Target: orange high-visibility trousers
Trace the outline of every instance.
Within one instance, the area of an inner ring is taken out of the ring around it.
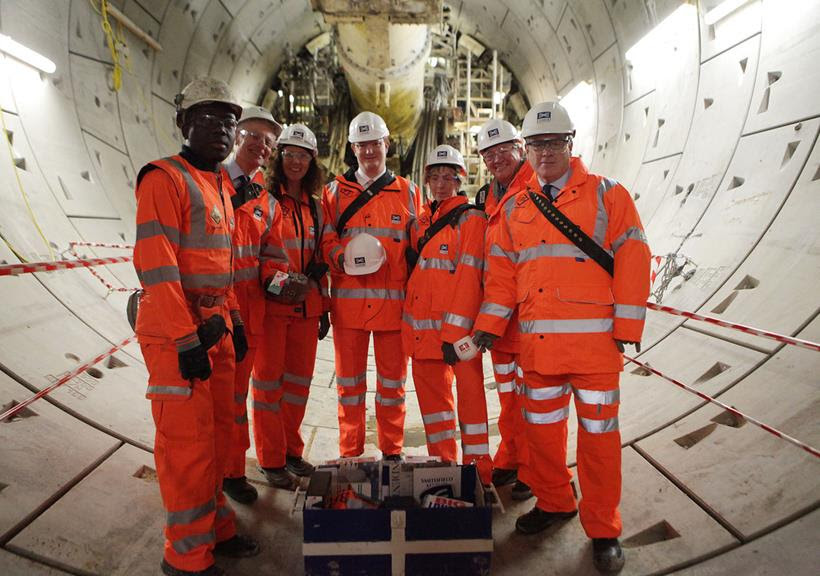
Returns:
[[[168,563],[181,570],[202,571],[215,563],[212,553],[215,543],[229,539],[235,534],[235,516],[220,488],[233,425],[234,348],[229,334],[208,351],[213,373],[207,381],[194,380],[190,398],[178,400],[152,400],[152,413],[156,428],[154,456],[163,504],[166,511],[165,544],[164,556]],[[166,344],[141,344],[151,386],[185,386],[179,371],[177,348],[173,341]]]
[[[521,390],[521,399],[530,459],[528,473],[531,488],[537,499],[536,506],[542,510],[568,512],[576,509],[576,502],[570,482],[571,474],[567,467],[567,427],[570,393],[574,394],[576,411],[578,416],[577,467],[582,499],[579,506],[581,523],[589,538],[614,538],[620,535],[622,527],[619,506],[621,490],[621,449],[618,422],[619,398],[619,373],[595,374],[546,375],[525,370]]]
[[[511,470],[518,469],[520,464],[525,463],[526,443],[524,436],[523,422],[518,404],[516,389],[516,381],[517,355],[513,353],[500,351],[493,349],[491,355],[494,377],[500,405],[500,411],[498,419],[498,427],[501,440],[493,460],[495,467]]]
[[[344,328],[334,325],[333,329],[338,397],[339,401],[338,410],[340,437],[340,453],[342,457],[358,456],[364,452],[366,414],[365,399],[367,388],[366,373],[370,331],[350,328]],[[400,454],[403,446],[405,415],[406,411],[404,386],[406,377],[407,357],[403,350],[400,330],[390,331],[373,331],[374,349],[377,375],[375,404],[378,442],[379,448],[384,455]]]
[[[457,461],[456,418],[452,388],[454,374],[456,380],[457,402],[457,412],[462,444],[462,463],[476,465],[482,483],[487,484],[491,482],[493,464],[489,451],[486,399],[483,384],[483,370],[481,356],[468,361],[456,363],[452,368],[442,360],[413,358],[412,365],[413,380],[425,429],[428,453],[440,457],[446,461]]]
[[[246,453],[250,445],[247,408],[247,399],[249,388],[249,382],[258,346],[254,337],[246,332],[249,345],[247,353],[242,362],[236,363],[234,382],[234,394],[233,398],[234,416],[234,422],[232,440],[227,458],[225,474],[226,478],[239,478],[245,476],[246,460]]]
[[[300,428],[307,403],[314,366],[318,337],[318,319],[278,315],[267,315],[265,336],[260,345],[254,368],[252,384],[254,441],[260,466],[267,468],[279,468],[285,466],[287,455],[301,457],[304,445],[300,432]]]

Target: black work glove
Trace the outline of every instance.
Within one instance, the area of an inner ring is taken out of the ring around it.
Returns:
[[[199,344],[194,348],[178,353],[179,365],[180,371],[183,379],[188,380],[196,379],[207,380],[211,374],[211,366],[207,351],[203,345]]]
[[[327,273],[329,269],[329,265],[323,262],[317,262],[312,260],[305,269],[305,275],[309,278],[313,280],[318,284]]]
[[[488,332],[477,330],[473,335],[473,341],[482,353],[486,350],[490,350],[499,336]]]
[[[202,345],[206,351],[218,343],[225,333],[227,329],[226,323],[222,315],[218,314],[214,314],[202,322],[197,329],[197,335]]]
[[[624,353],[625,349],[625,345],[634,345],[636,353],[640,353],[641,347],[640,342],[636,342],[620,340],[616,339],[615,342],[619,352]]]
[[[330,321],[328,312],[324,312],[320,317],[319,322],[319,326],[318,339],[323,340],[327,335],[330,329]]]
[[[248,343],[244,329],[244,325],[238,324],[234,326],[232,335],[236,362],[242,362],[248,351]]]
[[[459,360],[453,344],[451,343],[443,342],[441,348],[443,355],[443,359],[445,363],[452,366],[456,364]]]

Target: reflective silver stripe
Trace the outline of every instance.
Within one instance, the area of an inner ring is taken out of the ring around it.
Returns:
[[[511,318],[514,310],[511,308],[490,302],[483,302],[480,308],[480,314],[485,314],[507,319]]]
[[[517,256],[515,252],[508,252],[502,248],[497,244],[493,243],[490,248],[489,256],[494,256],[505,257],[513,263],[517,263]]]
[[[147,389],[147,393],[151,394],[180,396],[187,397],[191,397],[191,388],[187,386],[161,386],[149,385]]]
[[[365,399],[365,393],[360,394],[352,396],[340,396],[338,401],[342,405],[358,405],[364,403]]]
[[[540,258],[556,258],[560,257],[571,258],[579,258],[588,259],[588,256],[581,250],[574,245],[570,244],[540,244],[535,246],[521,250],[518,254],[518,263],[530,261]]]
[[[384,398],[381,394],[377,393],[375,397],[375,401],[383,406],[394,406],[401,405],[405,403],[405,397],[393,398]]]
[[[412,181],[408,181],[408,191],[409,195],[408,202],[408,209],[412,217],[417,217],[416,210],[415,199],[417,188],[416,184]]]
[[[422,414],[423,424],[430,424],[447,421],[454,420],[455,418],[455,413],[452,411],[444,411],[423,415]]]
[[[646,315],[646,307],[633,305],[615,304],[614,309],[616,318],[642,320],[644,320]]]
[[[529,399],[537,401],[548,400],[559,398],[570,393],[571,389],[571,385],[568,382],[562,385],[556,386],[533,388],[526,385],[526,383],[521,386],[521,394],[525,395]]]
[[[282,399],[289,404],[303,406],[307,404],[308,398],[306,397],[286,392],[285,392]]]
[[[549,412],[544,413],[538,412],[531,412],[524,409],[522,411],[524,417],[527,422],[531,424],[550,424],[560,422],[567,419],[569,414],[569,407],[568,406]]]
[[[452,271],[456,269],[456,264],[449,259],[429,258],[421,258],[418,264],[418,268],[423,270],[432,269]]]
[[[273,226],[273,222],[276,215],[276,211],[278,207],[278,202],[272,194],[269,193],[267,194],[268,212],[266,216],[264,236],[268,235],[270,231]]]
[[[330,295],[328,288],[325,286],[321,286],[320,290],[321,296],[330,298],[329,297]]]
[[[284,240],[284,247],[292,249],[302,249],[302,238],[300,237],[298,238],[289,238]],[[304,247],[307,249],[313,249],[315,245],[315,241],[312,237],[304,238]]]
[[[257,257],[259,253],[259,246],[251,245],[234,245],[234,253],[236,258]]]
[[[219,519],[227,517],[231,515],[232,511],[232,509],[226,506],[222,506],[218,507],[216,515],[217,519]]]
[[[454,429],[450,429],[427,435],[426,437],[428,443],[432,444],[446,440],[455,438],[456,433]]]
[[[521,379],[523,379],[523,370],[520,366],[516,366],[516,370],[515,372],[517,377]]]
[[[574,388],[574,392],[577,399],[583,404],[596,405],[613,405],[619,403],[620,399],[619,389],[604,391],[598,391]]]
[[[284,373],[282,377],[283,381],[299,385],[305,387],[310,387],[312,381],[312,377],[301,376],[289,373]]]
[[[284,262],[288,261],[286,253],[283,247],[278,246],[274,245],[266,244],[261,247],[260,254],[260,258],[268,260],[274,260]]]
[[[366,384],[366,372],[350,377],[342,377],[337,375],[336,380],[339,386],[344,387],[350,387],[357,386],[361,384]]]
[[[281,385],[281,380],[269,381],[252,378],[251,380],[251,384],[253,388],[261,391],[267,391],[278,390]]]
[[[630,227],[618,238],[612,242],[612,251],[616,253],[626,240],[632,239],[633,240],[637,240],[644,243],[649,243],[643,230],[637,227]]]
[[[172,546],[178,554],[186,554],[198,547],[215,541],[215,534],[213,530],[207,533],[191,535],[173,542]]]
[[[470,435],[483,434],[488,434],[488,427],[487,423],[471,424],[460,423],[460,427],[462,434]]]
[[[183,288],[192,289],[215,288],[215,289],[229,287],[233,280],[232,273],[227,273],[223,274],[180,274],[180,281]]]
[[[472,255],[468,254],[463,254],[460,260],[460,263],[469,266],[477,268],[482,271],[484,267],[484,260],[481,258],[477,258]]]
[[[618,417],[617,416],[613,418],[602,420],[596,420],[578,417],[579,422],[585,431],[591,433],[604,433],[616,431],[619,429]]]
[[[508,381],[510,382],[497,383],[497,389],[498,393],[509,393],[515,391],[516,387],[514,381]]]
[[[463,328],[467,330],[471,330],[474,323],[473,319],[453,313],[448,312],[443,315],[443,322],[451,325],[456,326]]]
[[[514,360],[513,362],[507,363],[503,363],[493,364],[493,370],[496,374],[501,375],[506,375],[514,373],[516,368],[516,364]]]
[[[174,227],[166,226],[157,220],[150,221],[138,224],[136,228],[136,241],[146,240],[146,239],[157,236],[163,236],[173,243],[179,245],[180,237],[180,231]]]
[[[406,232],[402,229],[371,227],[346,227],[342,236],[343,238],[355,236],[361,233],[366,233],[378,237],[384,237],[396,239],[403,241],[406,237]]]
[[[385,388],[399,389],[403,387],[406,381],[402,380],[395,380],[386,378],[382,376],[377,373],[377,382],[381,382]]]
[[[518,323],[521,334],[571,333],[603,333],[612,331],[613,323],[613,318],[599,318],[595,319],[563,320],[542,320],[522,321]]]
[[[604,198],[605,193],[616,185],[616,181],[603,176],[597,190],[597,208],[595,225],[593,239],[597,244],[603,246],[608,225],[608,214],[605,209]]]
[[[339,252],[343,252],[344,248],[340,245],[339,245],[335,247],[329,252],[329,260],[335,263],[338,259]]]
[[[186,184],[190,205],[190,231],[186,234],[181,234],[180,245],[187,248],[226,249],[231,249],[231,239],[229,234],[208,234],[207,229],[207,221],[210,217],[205,206],[204,195],[185,166],[173,157],[164,159],[179,171]]]
[[[166,525],[169,526],[190,524],[214,511],[216,507],[215,499],[211,499],[204,504],[190,509],[178,511],[166,511]]]
[[[462,450],[464,455],[484,455],[489,453],[489,444],[466,444],[462,443]]]
[[[252,408],[255,410],[278,412],[280,411],[280,406],[279,402],[272,403],[253,400],[252,403]]]
[[[241,268],[236,268],[234,274],[234,283],[238,282],[258,280],[259,278],[259,271],[258,267],[254,265],[249,267]]]
[[[162,266],[159,267],[141,271],[137,270],[138,277],[143,286],[150,286],[165,282],[180,282],[180,272],[178,266]]]
[[[415,319],[407,313],[403,313],[402,320],[406,323],[411,325],[414,330],[441,330],[441,320],[425,319]]]
[[[369,289],[342,289],[332,288],[331,293],[331,297],[346,299],[376,299],[399,300],[403,300],[405,296],[404,290]]]

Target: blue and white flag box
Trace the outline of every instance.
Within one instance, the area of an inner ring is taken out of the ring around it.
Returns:
[[[405,510],[367,509],[340,510],[328,509],[305,509],[303,514],[304,528],[303,556],[306,576],[434,576],[440,574],[451,576],[486,576],[490,574],[491,559],[493,547],[492,530],[492,507],[484,505],[482,494],[477,497],[476,506],[459,508],[416,508]],[[475,483],[476,489],[482,491],[480,483]]]

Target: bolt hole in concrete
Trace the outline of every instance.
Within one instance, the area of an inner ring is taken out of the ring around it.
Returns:
[[[664,520],[638,533],[623,540],[622,544],[624,548],[634,548],[662,542],[680,537],[680,533],[671,526],[667,521]]]
[[[89,367],[85,372],[96,379],[102,379],[104,375],[102,371],[94,367]]]
[[[38,416],[38,414],[29,408],[24,408],[15,414],[4,419],[1,423],[10,423],[22,419]],[[18,405],[20,403],[12,399],[12,401],[0,407],[0,412],[4,413]]]
[[[72,353],[65,353],[65,358],[77,362],[81,361],[80,360],[79,356],[76,355]]]
[[[157,482],[157,475],[155,470],[147,466],[142,465],[133,475],[134,477],[150,482]]]

